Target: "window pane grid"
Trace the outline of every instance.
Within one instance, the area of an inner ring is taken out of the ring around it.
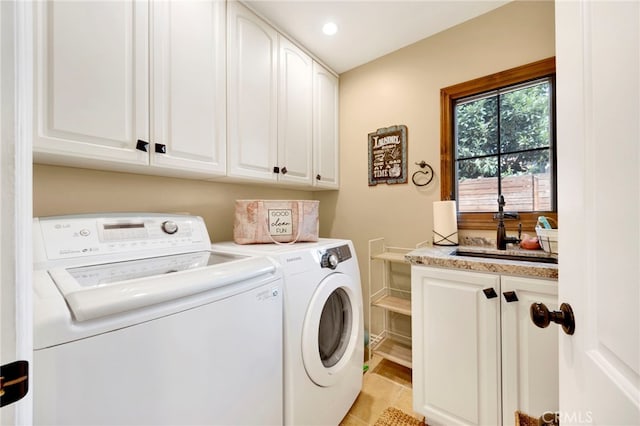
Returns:
[[[552,103],[550,78],[538,80],[457,100],[454,104],[455,173],[458,208],[460,212],[489,212],[497,210],[497,199],[500,192],[505,196],[509,210],[526,211],[548,211],[553,209],[551,189],[551,117]]]
[[[513,154],[519,154],[528,152],[543,151],[549,151],[549,147],[540,147],[542,148],[526,149],[515,151],[504,152],[500,154],[502,155]],[[456,161],[461,161],[465,160],[485,158],[492,157],[498,157],[498,155],[494,154],[488,154],[486,155],[482,155],[466,157],[462,157],[456,158]]]

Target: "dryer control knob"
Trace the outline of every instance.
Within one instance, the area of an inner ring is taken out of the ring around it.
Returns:
[[[175,234],[178,230],[178,225],[173,221],[166,221],[162,223],[162,229],[165,233],[170,234]]]
[[[324,254],[321,259],[321,267],[329,267],[330,269],[334,269],[338,266],[339,262],[339,258],[337,254],[335,252],[329,251],[325,253]]]

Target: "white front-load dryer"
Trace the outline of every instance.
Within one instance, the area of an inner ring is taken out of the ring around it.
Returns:
[[[364,356],[363,304],[359,269],[355,251],[351,240],[321,239],[316,243],[241,245],[230,242],[213,244],[213,250],[238,254],[258,254],[271,257],[283,267],[284,284],[284,424],[289,425],[338,425],[349,410],[362,388],[362,368]]]

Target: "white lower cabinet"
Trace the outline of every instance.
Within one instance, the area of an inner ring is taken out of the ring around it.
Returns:
[[[533,279],[413,265],[412,270],[412,325],[413,393],[414,411],[424,414],[429,425],[514,425],[516,410],[536,418],[549,411],[558,411],[558,327],[538,328],[529,319],[530,304],[541,301],[551,308],[557,306],[557,282],[552,280]]]

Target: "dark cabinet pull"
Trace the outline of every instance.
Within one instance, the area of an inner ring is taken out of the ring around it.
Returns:
[[[564,332],[569,335],[573,335],[575,331],[575,318],[571,306],[566,303],[562,303],[559,311],[549,311],[544,303],[533,303],[530,308],[530,316],[535,325],[541,328],[545,328],[552,322],[561,325]]]
[[[483,289],[483,293],[484,293],[487,299],[497,298],[497,294],[494,288],[485,288],[487,289]]]
[[[278,166],[274,166],[273,169],[273,173],[280,173],[280,168]]]
[[[281,172],[283,175],[287,173],[288,171],[286,167],[283,167],[281,170]]]
[[[506,291],[508,292],[503,292],[503,295],[507,303],[508,302],[515,302],[519,300],[515,292],[516,291]]]
[[[155,152],[158,153],[162,154],[166,154],[166,145],[164,144],[155,143]]]
[[[144,152],[148,152],[148,149],[149,143],[143,140],[137,139],[136,149]]]
[[[0,366],[0,408],[13,403],[21,399],[27,394],[29,387],[29,365],[27,360],[19,360]]]
[[[320,181],[321,179],[321,175],[319,174],[316,175],[316,180]]]

